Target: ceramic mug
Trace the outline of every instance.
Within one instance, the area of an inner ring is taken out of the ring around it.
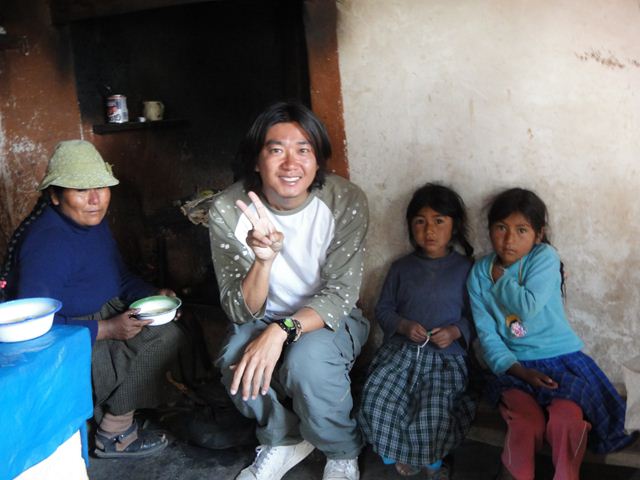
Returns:
[[[160,101],[143,101],[143,115],[147,121],[155,121],[163,119],[164,109],[164,104]]]

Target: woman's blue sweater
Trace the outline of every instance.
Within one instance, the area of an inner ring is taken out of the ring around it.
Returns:
[[[97,313],[106,302],[118,296],[126,303],[154,293],[154,288],[128,271],[123,262],[105,218],[98,226],[86,227],[80,226],[53,207],[47,207],[42,214],[25,230],[16,258],[15,272],[18,298],[35,297],[50,297],[60,300],[63,304],[62,309],[55,316],[54,323],[81,325],[90,328],[92,345],[95,340],[98,328],[97,321],[74,320],[73,318]]]

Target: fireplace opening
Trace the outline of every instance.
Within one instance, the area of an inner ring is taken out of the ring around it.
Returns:
[[[111,224],[126,261],[138,273],[154,284],[174,288],[179,295],[196,303],[214,303],[218,301],[209,248],[208,232],[203,226],[191,224],[179,209],[187,201],[227,187],[233,180],[231,167],[237,146],[254,116],[273,100],[296,99],[308,105],[310,101],[308,69],[301,0],[243,0],[201,2],[76,21],[69,23],[74,59],[79,104],[85,136],[94,142],[122,183],[112,190]],[[95,125],[106,125],[105,101],[109,94],[126,95],[130,121],[142,116],[142,101],[155,100],[164,103],[164,123],[93,135]]]

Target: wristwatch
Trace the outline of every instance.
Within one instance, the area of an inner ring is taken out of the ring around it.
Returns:
[[[284,345],[288,345],[297,341],[300,337],[302,333],[302,327],[299,321],[292,317],[287,317],[275,321],[287,334],[287,338]]]

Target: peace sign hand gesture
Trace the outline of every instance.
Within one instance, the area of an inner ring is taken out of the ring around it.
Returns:
[[[256,209],[257,217],[242,200],[237,200],[236,204],[248,218],[253,227],[248,233],[246,240],[248,245],[255,253],[256,259],[267,262],[272,261],[283,247],[284,235],[275,229],[268,217],[266,209],[257,195],[253,192],[247,192]]]

